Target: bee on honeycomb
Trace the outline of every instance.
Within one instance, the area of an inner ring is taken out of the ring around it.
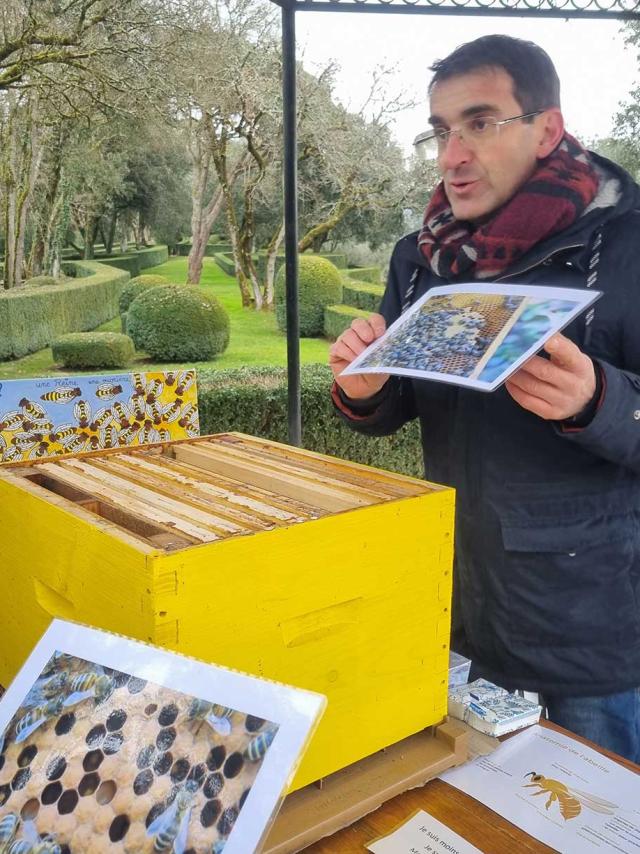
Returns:
[[[245,713],[170,689],[82,659],[55,653],[0,738],[0,837],[4,833],[12,844],[22,839],[42,854],[96,854],[118,851],[128,854],[193,854],[222,852],[277,731],[277,725]]]

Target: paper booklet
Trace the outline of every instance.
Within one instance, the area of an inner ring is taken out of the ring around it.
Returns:
[[[0,701],[0,850],[38,851],[42,854],[99,854],[117,849],[125,854],[204,852],[211,854],[248,854],[258,851],[327,702],[324,696],[208,664],[116,635],[60,620],[54,620]]]
[[[343,371],[343,375],[358,373],[387,373],[440,381],[486,391],[494,391],[529,358],[535,354],[554,333],[562,329],[601,296],[601,292],[584,289],[473,283],[438,287],[430,290],[388,328],[385,334],[372,344]]]
[[[450,688],[448,694],[448,713],[452,716],[464,721],[474,728],[489,735],[499,736],[538,722],[542,710],[540,706],[527,699],[507,691],[483,679],[478,679],[473,682]]]

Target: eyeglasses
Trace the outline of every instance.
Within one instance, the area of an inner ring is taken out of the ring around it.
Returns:
[[[426,158],[434,158],[445,149],[452,135],[456,134],[460,141],[470,148],[474,150],[485,144],[492,142],[499,134],[501,126],[519,120],[537,116],[541,114],[543,109],[532,112],[500,120],[493,116],[475,116],[460,122],[459,126],[448,130],[438,127],[434,129],[420,134],[414,139],[413,144],[417,153]]]

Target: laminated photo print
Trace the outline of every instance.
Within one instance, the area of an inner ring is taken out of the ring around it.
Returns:
[[[138,854],[163,851],[178,854],[246,854],[258,850],[326,704],[325,697],[201,662],[119,636],[55,619],[0,702],[0,850],[45,854],[99,854],[116,850]]]
[[[562,329],[600,297],[602,292],[584,289],[490,284],[481,286],[477,282],[431,289],[343,371],[343,375],[359,373],[387,373],[446,382],[492,392],[542,347],[551,336]]]

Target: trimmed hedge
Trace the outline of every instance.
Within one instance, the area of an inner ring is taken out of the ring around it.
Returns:
[[[345,275],[350,279],[358,281],[363,281],[378,285],[381,285],[382,281],[382,273],[380,267],[374,266],[369,267],[357,268],[350,268],[345,271]]]
[[[119,269],[126,270],[133,277],[137,276],[145,269],[151,267],[158,266],[164,263],[168,260],[168,246],[153,246],[144,249],[134,250],[123,255],[114,255],[108,256],[101,252],[97,252],[93,260]],[[79,260],[76,255],[75,260]]]
[[[370,312],[344,305],[335,305],[326,307],[324,315],[324,333],[326,337],[334,340],[348,328],[356,317],[368,317]]]
[[[232,254],[226,253],[215,253],[213,257],[215,262],[223,272],[230,276],[235,277],[235,267]]]
[[[324,257],[301,255],[299,259],[298,281],[299,285],[299,321],[301,338],[322,335],[324,331],[324,310],[326,306],[338,303],[342,300],[343,279],[337,267]],[[283,267],[276,277],[274,285],[276,317],[279,328],[286,332],[285,268]]]
[[[57,278],[47,275],[40,275],[29,279],[24,282],[24,286],[35,287],[58,285],[62,284],[66,281],[66,277]]]
[[[62,336],[54,341],[52,345],[53,360],[67,368],[124,368],[133,360],[135,352],[132,340],[127,335],[111,332],[89,332],[87,333],[72,333]]]
[[[313,257],[319,257],[327,259],[337,267],[342,270],[347,267],[347,260],[346,255],[338,253],[316,254],[306,253],[300,256],[300,258]],[[258,275],[262,281],[266,274],[266,265],[267,255],[266,250],[259,250],[254,258]],[[285,261],[285,257],[284,253],[279,253],[276,257],[275,271],[276,276],[284,265]]]
[[[335,413],[330,397],[332,374],[327,365],[315,364],[301,367],[302,445],[307,449],[418,477],[423,477],[423,462],[418,421],[413,421],[391,437],[367,437],[350,430]],[[288,442],[287,377],[285,368],[263,367],[261,368],[198,372],[198,390],[200,425],[202,435],[228,431],[237,431],[281,442]]]
[[[125,283],[120,294],[119,304],[119,308],[121,315],[127,312],[131,303],[141,293],[150,288],[160,285],[168,284],[169,280],[164,276],[158,275],[142,275],[134,278]]]
[[[118,301],[121,287],[129,278],[128,273],[94,261],[65,262],[63,266],[65,273],[74,277],[71,281],[65,279],[61,284],[36,287],[19,287],[6,291],[0,291],[0,360],[18,358],[49,346],[53,340],[65,333],[93,329],[118,315]]]
[[[132,338],[136,348],[144,350],[153,358],[163,361],[202,361],[210,359],[226,350],[229,340],[229,317],[217,299],[201,291],[197,286],[181,285],[160,285],[145,291],[133,300],[127,314],[126,326],[128,335]]]
[[[220,251],[214,254],[214,260],[223,271],[228,275],[235,276],[235,269],[232,251],[229,249],[224,251]],[[341,270],[347,267],[346,255],[336,254],[317,255],[305,254],[298,257],[301,258],[316,257],[328,260]],[[266,273],[266,252],[261,250],[254,257],[257,272],[259,280],[264,280]],[[277,275],[284,266],[285,258],[283,254],[276,255],[275,273]]]
[[[384,287],[381,285],[376,285],[352,280],[348,280],[344,282],[343,291],[343,301],[344,305],[370,312],[378,312],[381,300],[384,293]]]
[[[219,253],[229,253],[233,250],[231,244],[227,242],[216,242],[207,244],[204,255],[206,257],[213,257]],[[191,250],[192,244],[188,242],[184,242],[176,245],[174,248],[178,256],[188,256]]]

